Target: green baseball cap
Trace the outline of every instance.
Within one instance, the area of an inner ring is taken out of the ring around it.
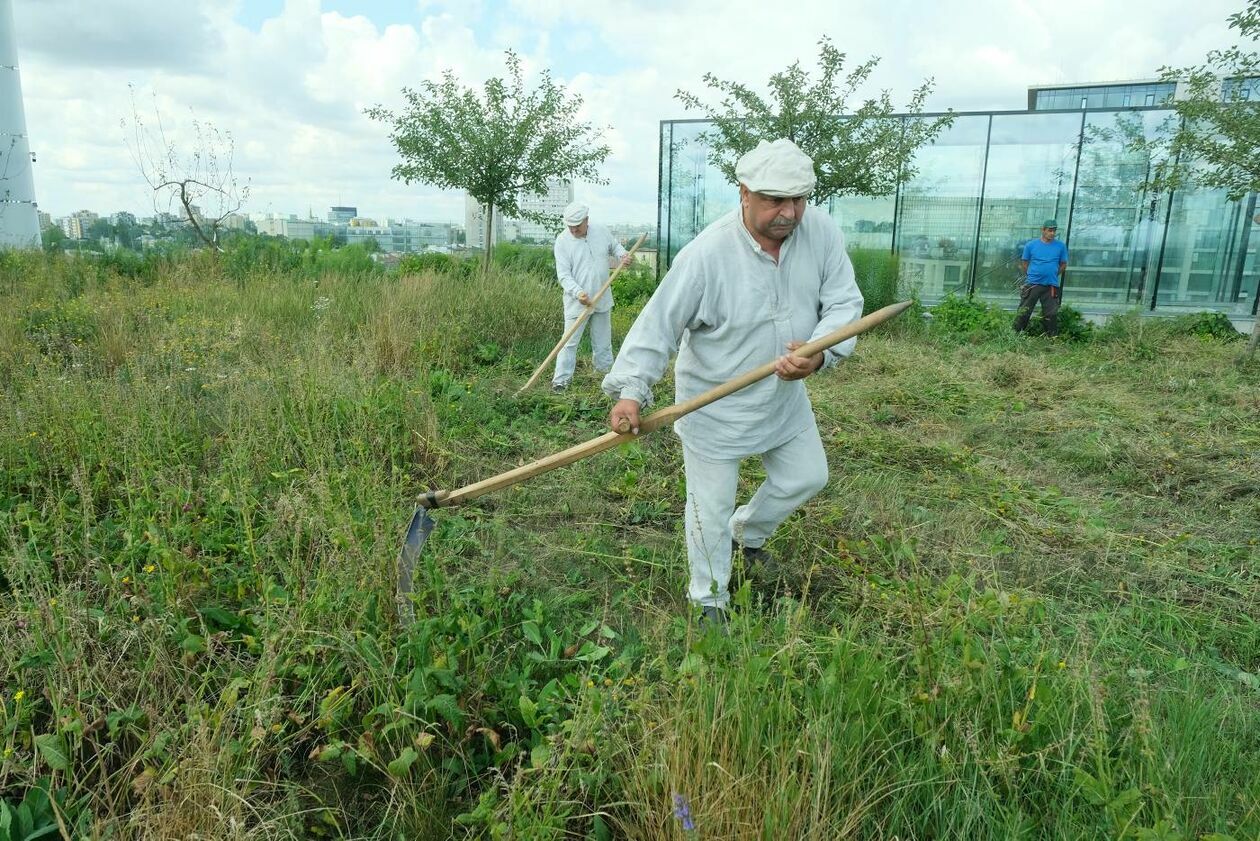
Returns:
[[[1057,229],[1057,224],[1056,220],[1052,219],[1046,219],[1042,224],[1042,228]]]

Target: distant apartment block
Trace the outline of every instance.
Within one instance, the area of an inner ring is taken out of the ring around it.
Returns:
[[[68,239],[81,240],[86,238],[87,232],[93,223],[99,220],[99,215],[89,210],[81,210],[59,220],[59,224],[64,234]]]
[[[552,225],[541,224],[523,219],[501,217],[496,210],[492,234],[494,243],[519,241],[552,242],[559,230],[559,221]],[[545,214],[558,219],[563,213],[564,207],[574,200],[574,188],[572,182],[553,179],[548,181],[547,191],[540,194],[528,194],[521,199],[522,209]],[[466,243],[469,248],[485,248],[485,222],[484,209],[480,203],[466,193],[465,200],[465,221]]]
[[[49,213],[42,211],[37,211],[37,215],[38,225],[41,232],[53,226],[52,218]]]
[[[229,230],[243,231],[247,229],[248,219],[246,215],[239,213],[229,213],[221,220],[220,227]]]
[[[268,217],[255,222],[258,233],[298,240],[313,240],[316,236],[330,234],[330,226],[326,223],[311,219],[298,219],[294,214],[286,218]]]

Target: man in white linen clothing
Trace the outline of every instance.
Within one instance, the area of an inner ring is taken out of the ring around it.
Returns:
[[[685,401],[771,360],[776,360],[776,374],[678,420],[674,425],[683,445],[686,486],[685,524],[690,573],[689,596],[709,622],[726,622],[733,546],[755,555],[784,519],[823,488],[827,480],[826,456],[802,379],[847,357],[853,350],[855,339],[808,358],[793,354],[802,344],[836,330],[862,316],[863,302],[840,230],[824,211],[805,204],[816,183],[812,160],[788,139],[762,142],[736,163],[741,206],[712,223],[679,253],[665,278],[636,320],[601,387],[616,402],[610,413],[610,427],[638,430],[640,411],[652,403],[652,389],[675,352],[676,401]],[[767,478],[746,505],[734,507],[740,460],[755,455],[762,459]]]
[[[629,262],[626,251],[603,226],[591,224],[588,217],[589,209],[585,204],[574,202],[565,207],[563,220],[567,228],[556,237],[554,248],[557,277],[562,288],[566,334],[580,317],[608,279],[612,261],[619,261],[623,266]],[[569,385],[576,366],[577,349],[586,325],[590,324],[594,365],[600,372],[607,372],[613,364],[610,311],[613,305],[613,296],[610,288],[597,303],[589,319],[568,340],[557,355],[552,385],[553,392],[563,392]]]

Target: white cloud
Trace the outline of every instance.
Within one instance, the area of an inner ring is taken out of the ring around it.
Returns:
[[[419,25],[379,25],[371,19],[371,7],[352,17],[324,10],[318,0],[287,0],[281,12],[253,32],[232,19],[242,0],[174,3],[164,0],[16,0],[18,40],[31,145],[40,154],[35,175],[40,204],[57,215],[85,206],[101,211],[150,208],[145,187],[128,154],[120,121],[131,112],[127,83],[156,94],[162,112],[179,134],[194,114],[236,137],[236,170],[253,185],[249,212],[324,212],[330,204],[351,203],[370,215],[462,219],[459,195],[389,179],[397,157],[387,141],[388,128],[363,116],[366,105],[399,105],[401,90],[450,68],[469,85],[503,72],[502,48],[516,48],[530,74],[546,66],[585,98],[583,117],[609,129],[608,185],[579,185],[578,191],[606,221],[645,222],[655,219],[659,120],[689,116],[673,97],[679,87],[702,94],[704,72],[757,84],[797,59],[812,68],[818,38],[826,33],[855,62],[880,54],[871,92],[889,88],[898,104],[928,75],[936,79],[929,109],[1023,108],[1029,83],[1146,77],[1163,65],[1198,61],[1206,50],[1229,43],[1225,20],[1239,0],[1152,0],[1139,10],[1119,0],[1065,0],[1052,6],[1021,0],[983,0],[933,5],[897,0],[877,5],[835,0],[799,0],[787,7],[743,0],[613,0],[587,5],[558,0],[418,0]]]

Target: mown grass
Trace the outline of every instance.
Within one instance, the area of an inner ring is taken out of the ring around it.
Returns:
[[[393,570],[399,536],[418,490],[464,485],[602,432],[607,406],[587,361],[563,399],[543,391],[512,397],[561,332],[555,288],[528,275],[244,273],[192,255],[131,279],[57,260],[6,255],[0,274],[0,752],[0,800],[76,837],[599,838],[1258,838],[1260,833],[1260,371],[1233,363],[1237,345],[1126,321],[1077,344],[1015,338],[997,329],[959,336],[910,320],[863,341],[850,363],[809,384],[833,470],[831,484],[774,538],[781,576],[746,571],[730,638],[699,634],[684,603],[681,462],[677,442],[666,433],[439,515],[418,576],[415,622],[397,619]],[[634,314],[614,309],[619,336]],[[744,493],[760,475],[749,463]]]

